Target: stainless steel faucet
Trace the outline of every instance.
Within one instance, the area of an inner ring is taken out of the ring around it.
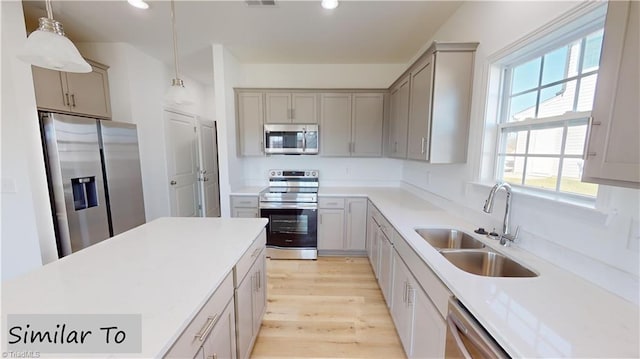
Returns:
[[[506,198],[505,213],[504,217],[502,234],[500,237],[500,243],[503,245],[509,245],[509,243],[515,241],[519,233],[519,227],[516,228],[516,232],[512,235],[510,232],[510,218],[511,196],[511,187],[508,183],[504,182],[498,182],[491,190],[488,197],[486,201],[483,209],[485,213],[492,213],[495,195],[500,189],[504,189],[506,193]]]

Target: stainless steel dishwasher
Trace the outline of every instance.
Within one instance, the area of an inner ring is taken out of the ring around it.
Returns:
[[[487,358],[510,358],[509,356],[464,307],[454,297],[449,300],[447,320],[447,331],[445,353],[445,358],[462,358],[466,359]]]

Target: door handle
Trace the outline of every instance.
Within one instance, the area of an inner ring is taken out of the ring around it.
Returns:
[[[585,143],[583,153],[583,160],[587,160],[589,156],[596,156],[596,152],[589,152],[590,139],[591,135],[591,130],[593,126],[597,126],[601,125],[601,122],[597,121],[599,122],[594,121],[592,116],[590,116],[588,121],[587,130],[585,137]]]
[[[216,322],[218,317],[218,314],[216,314],[213,316],[208,317],[207,322],[205,326],[202,331],[194,336],[200,340],[198,341],[204,341],[204,340],[212,329]]]
[[[172,185],[172,186],[177,184],[178,183],[174,180],[172,180],[171,182],[170,180],[170,185]]]
[[[67,93],[65,93],[65,95],[66,101],[65,106],[70,106],[69,94]]]
[[[71,95],[72,103],[72,107],[76,107],[75,94],[73,94]]]

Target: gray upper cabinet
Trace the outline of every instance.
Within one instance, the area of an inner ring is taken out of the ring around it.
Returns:
[[[284,124],[288,123],[303,124],[319,123],[320,155],[335,157],[381,157],[383,153],[383,136],[385,120],[385,90],[337,90],[330,92],[312,89],[300,89],[296,91],[288,89],[240,89],[236,90],[236,113],[238,129],[238,153],[242,156],[264,156],[264,124]]]
[[[265,123],[275,124],[290,123],[317,123],[317,94],[308,92],[293,93],[277,91],[265,92],[266,110]]]
[[[319,134],[321,142],[320,150],[320,154],[324,156],[350,156],[352,147],[351,138],[351,129],[352,101],[350,93],[322,93],[320,99],[320,110],[321,114],[320,123]]]
[[[382,143],[384,116],[384,93],[357,93],[322,93],[320,100],[320,132],[321,144],[320,153],[324,156],[337,156],[378,157],[382,155]]]
[[[410,82],[410,76],[404,76],[390,91],[390,113],[388,139],[388,153],[389,157],[403,159],[407,157],[407,140],[408,130],[409,108]]]
[[[639,65],[640,1],[610,1],[608,4],[598,82],[596,88],[588,141],[585,153],[585,160],[582,181],[635,188],[640,188],[640,143],[638,139],[640,128],[638,100],[640,96],[638,79],[640,78]]]
[[[93,116],[103,118],[111,118],[111,112],[107,66],[90,61],[92,72],[86,73],[73,73],[61,72],[32,66],[32,70],[37,107],[40,109]]]
[[[236,104],[238,128],[238,151],[241,156],[261,156],[264,154],[263,143],[264,101],[264,97],[262,92],[236,92]]]
[[[429,138],[431,100],[433,60],[433,56],[428,56],[411,71],[410,93],[408,131],[407,144],[408,142],[407,154],[407,158],[419,160],[428,160],[429,156],[427,143]]]
[[[353,111],[352,118],[352,141],[351,156],[366,157],[378,157],[382,156],[382,145],[384,114],[384,94],[380,93],[353,93],[352,98],[352,107]]]
[[[403,158],[402,137],[405,116],[408,116],[407,149],[406,158],[430,162],[435,164],[462,163],[466,162],[473,74],[474,56],[478,43],[439,43],[435,42],[415,64],[391,87],[392,97],[392,106],[389,136],[390,157]],[[393,151],[396,141],[400,148],[397,152]],[[408,88],[408,102],[406,98],[406,88]]]

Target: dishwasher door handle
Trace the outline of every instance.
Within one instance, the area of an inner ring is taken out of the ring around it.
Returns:
[[[459,352],[463,355],[465,359],[472,359],[479,354],[481,358],[486,358],[497,359],[508,358],[508,356],[490,336],[465,309],[461,308],[459,304],[450,299],[449,306],[449,312],[447,316],[448,331],[447,336],[451,335]]]
[[[450,334],[453,338],[456,346],[459,352],[463,355],[464,359],[473,359],[467,349],[462,340],[460,336],[459,329],[452,317],[450,313],[447,317],[448,330]]]

